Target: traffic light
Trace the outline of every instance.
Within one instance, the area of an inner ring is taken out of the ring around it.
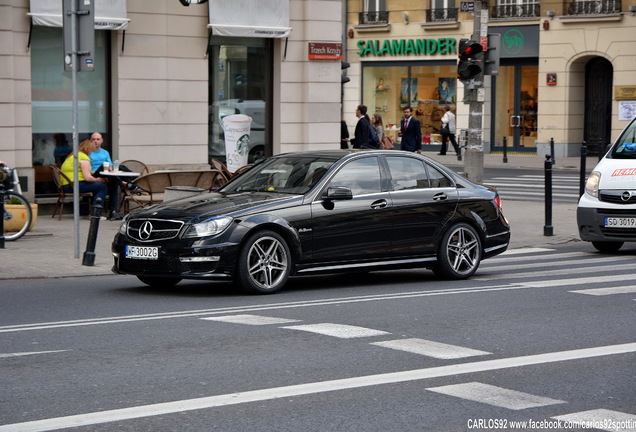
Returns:
[[[345,72],[342,72],[341,79],[341,84],[344,84],[350,82],[350,78],[347,76],[346,76]],[[341,70],[343,70],[343,71],[350,67],[350,63],[347,62],[342,60],[341,63]]]
[[[459,58],[457,69],[457,76],[460,81],[467,81],[482,73],[482,61],[475,56],[483,51],[483,47],[477,41],[466,39],[461,39],[460,41],[458,54]]]
[[[500,65],[501,38],[501,34],[496,33],[494,34],[488,34],[488,48],[485,53],[484,58],[484,74],[493,76],[498,74],[498,72]]]

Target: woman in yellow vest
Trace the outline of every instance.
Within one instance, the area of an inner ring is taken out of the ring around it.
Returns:
[[[107,192],[107,179],[100,177],[94,177],[91,171],[91,163],[89,155],[96,150],[96,144],[89,139],[81,142],[78,149],[78,161],[79,159],[78,171],[79,193],[93,192],[93,205],[95,205],[97,198],[101,198],[101,205],[104,205]],[[73,165],[74,157],[72,153],[66,158],[61,167],[61,171],[73,182],[74,180],[74,170]],[[65,178],[61,178],[64,189],[67,193],[73,193],[72,184],[68,183]]]

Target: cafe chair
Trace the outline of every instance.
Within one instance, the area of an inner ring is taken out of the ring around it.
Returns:
[[[147,166],[147,165],[140,161],[136,160],[125,160],[119,164],[121,168],[123,166],[124,166],[130,170],[132,172],[137,172],[141,174],[142,175],[148,174],[150,172],[148,167]]]
[[[73,191],[67,193],[62,184],[62,179],[66,180],[73,188],[73,183],[60,169],[60,168],[54,165],[49,165],[52,172],[53,180],[56,186],[58,193],[58,198],[52,215],[53,219],[59,211],[59,220],[61,220],[64,204],[68,202],[73,204]],[[92,213],[92,192],[85,192],[79,194],[80,199],[87,197],[89,200],[89,213]]]
[[[228,182],[230,178],[231,180],[232,175],[226,165],[224,164],[220,161],[216,159],[212,159],[210,163],[212,169],[220,171]]]

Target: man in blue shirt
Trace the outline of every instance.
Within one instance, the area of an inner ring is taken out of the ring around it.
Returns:
[[[91,171],[97,176],[99,176],[99,172],[102,171],[104,162],[108,162],[112,168],[113,164],[110,154],[106,149],[102,148],[103,140],[101,133],[96,132],[91,135],[91,141],[96,145],[96,150],[90,153],[91,167]],[[116,177],[109,177],[108,180],[108,220],[119,220],[123,218],[122,214],[116,211],[116,206],[115,204],[118,200],[118,191],[121,181]]]

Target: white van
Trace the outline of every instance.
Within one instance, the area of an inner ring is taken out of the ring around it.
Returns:
[[[625,129],[597,165],[587,180],[584,193],[580,199],[577,210],[577,221],[581,240],[590,241],[595,248],[601,252],[610,253],[618,251],[625,242],[636,242],[636,118]]]

